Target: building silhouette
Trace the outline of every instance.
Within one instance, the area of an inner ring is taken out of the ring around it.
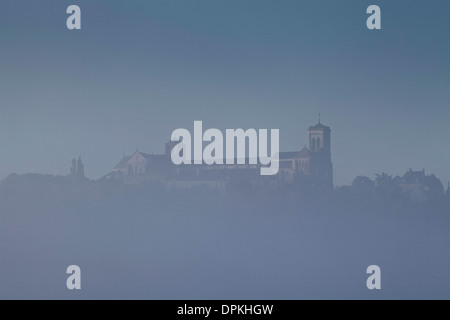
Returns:
[[[84,165],[81,160],[81,157],[79,157],[78,160],[74,158],[72,161],[72,165],[70,171],[70,176],[80,178],[85,178]]]
[[[108,175],[101,179],[120,179],[128,183],[138,183],[151,180],[162,182],[170,189],[179,188],[189,188],[200,185],[212,188],[226,189],[227,185],[235,183],[241,183],[254,187],[264,187],[275,188],[288,185],[301,185],[314,190],[328,190],[333,189],[333,168],[331,158],[331,128],[324,125],[320,121],[316,125],[309,127],[308,132],[309,148],[305,146],[301,151],[279,152],[279,170],[277,174],[272,176],[260,176],[260,164],[249,164],[247,160],[245,164],[215,164],[211,165],[201,164],[188,164],[174,165],[171,160],[171,150],[178,142],[169,141],[165,145],[165,154],[149,154],[137,151],[130,156],[124,156]]]

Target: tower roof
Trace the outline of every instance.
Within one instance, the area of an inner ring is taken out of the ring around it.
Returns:
[[[330,130],[330,127],[324,125],[319,122],[319,123],[313,126],[310,126],[308,130]]]

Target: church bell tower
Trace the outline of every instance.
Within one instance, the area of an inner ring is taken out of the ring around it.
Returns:
[[[319,119],[319,124],[312,126],[308,129],[309,136],[309,140],[310,152],[317,153],[321,153],[330,154],[331,158],[331,131],[330,127],[321,124]]]
[[[330,127],[323,125],[320,121],[320,116],[319,121],[316,125],[309,127],[308,131],[309,137],[309,148],[312,158],[311,169],[311,173],[316,185],[321,188],[333,188],[333,171],[331,159],[331,131]]]

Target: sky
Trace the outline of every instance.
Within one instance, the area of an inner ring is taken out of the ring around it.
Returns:
[[[263,128],[280,130],[280,151],[300,150],[307,142],[307,128],[317,123],[319,111],[323,123],[331,127],[335,185],[349,184],[358,174],[374,178],[375,173],[404,174],[409,168],[435,174],[446,185],[450,178],[450,21],[450,2],[446,0],[420,1],[349,0],[345,1],[187,0],[131,1],[49,1],[2,0],[0,6],[0,180],[12,173],[29,173],[69,174],[72,157],[82,156],[88,178],[96,179],[108,173],[120,160],[124,152],[129,155],[136,151],[161,153],[173,130],[181,127],[193,131],[193,120],[202,120],[205,128]],[[382,30],[368,30],[366,8],[373,3],[381,7]],[[66,8],[73,3],[81,7],[81,30],[68,30]]]

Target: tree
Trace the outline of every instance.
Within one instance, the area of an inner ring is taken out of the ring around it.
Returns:
[[[375,186],[375,182],[369,178],[365,176],[358,176],[353,180],[352,184],[352,188],[353,187],[368,191],[372,191],[373,190]]]
[[[377,187],[381,187],[392,186],[393,184],[393,177],[383,172],[380,176],[380,174],[376,174],[376,183]]]
[[[426,193],[431,197],[438,197],[443,195],[444,193],[444,188],[440,180],[433,174],[425,177],[424,183],[427,188],[427,189]]]

